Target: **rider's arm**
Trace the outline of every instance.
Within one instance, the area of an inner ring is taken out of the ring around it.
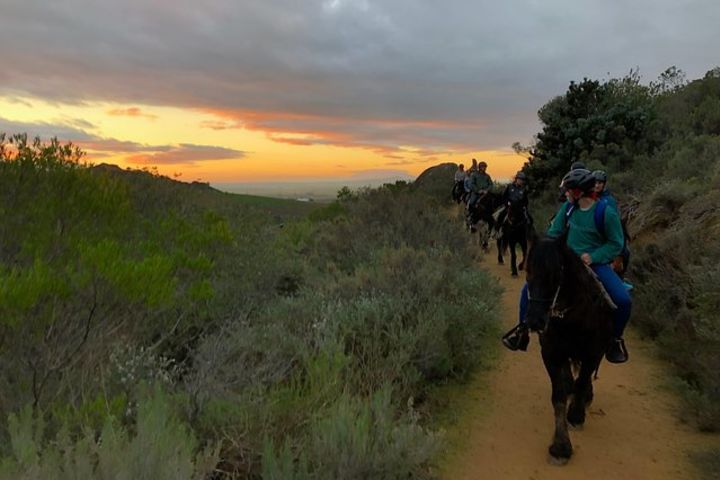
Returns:
[[[483,183],[482,188],[484,190],[489,190],[491,189],[493,185],[492,180],[489,175],[485,175],[483,179]]]
[[[592,262],[596,264],[606,264],[611,263],[616,256],[620,255],[624,244],[624,237],[622,227],[619,216],[616,210],[612,208],[606,208],[605,213],[605,228],[606,242],[591,254]]]
[[[548,236],[556,238],[562,236],[565,230],[566,218],[566,213],[567,209],[570,204],[566,201],[560,209],[559,209],[552,222],[547,232]]]

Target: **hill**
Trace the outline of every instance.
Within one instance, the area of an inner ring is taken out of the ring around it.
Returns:
[[[450,198],[450,194],[453,186],[453,176],[459,165],[452,163],[443,163],[429,168],[422,172],[412,184],[414,190],[427,194],[435,198],[443,200]]]
[[[249,207],[270,216],[277,222],[303,217],[318,207],[316,203],[285,199],[223,192],[212,187],[206,183],[196,181],[189,183],[175,180],[165,176],[158,175],[152,171],[144,170],[123,169],[116,165],[106,164],[100,164],[89,168],[92,172],[110,176],[126,183],[136,196],[142,197],[148,195],[152,196],[147,201],[160,202],[170,199],[183,205],[208,208],[224,211],[229,209]]]

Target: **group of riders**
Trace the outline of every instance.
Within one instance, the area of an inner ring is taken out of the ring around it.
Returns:
[[[562,205],[554,216],[546,233],[549,237],[564,238],[568,247],[575,252],[592,271],[603,287],[614,305],[613,338],[605,356],[611,363],[625,363],[629,355],[622,337],[631,313],[631,298],[628,292],[629,285],[622,278],[629,260],[627,237],[623,227],[617,202],[607,188],[608,174],[602,170],[590,171],[580,162],[575,162],[560,184]],[[465,216],[469,227],[474,233],[477,220],[476,213],[480,204],[490,193],[493,183],[486,171],[488,164],[474,160],[472,166],[466,170],[463,165],[459,165],[454,177],[453,198],[456,202],[465,204]],[[499,207],[492,214],[495,235],[499,236],[512,204],[521,206],[528,224],[532,228],[533,220],[529,211],[529,206],[526,174],[518,172],[502,194]],[[518,325],[505,335],[502,340],[504,345],[511,350],[526,350],[529,342],[529,330],[526,320],[528,301],[527,283],[521,291]]]

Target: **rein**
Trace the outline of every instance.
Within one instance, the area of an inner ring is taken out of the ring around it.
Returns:
[[[549,316],[548,320],[545,325],[543,329],[540,333],[545,333],[549,327],[551,322],[552,318],[562,319],[570,308],[570,307],[560,310],[557,308],[557,304],[561,289],[562,284],[559,284],[552,299],[548,298],[533,298],[530,294],[529,288],[527,293],[529,302],[547,303],[551,304],[548,312]]]

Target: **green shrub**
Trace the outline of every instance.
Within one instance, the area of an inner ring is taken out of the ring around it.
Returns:
[[[411,411],[397,418],[396,408],[392,405],[390,388],[379,389],[368,401],[344,396],[321,417],[316,420],[300,443],[289,440],[276,447],[273,442],[266,442],[262,462],[263,479],[363,479],[367,478],[388,479],[420,478],[429,477],[427,468],[438,449],[438,438],[418,425]]]
[[[69,433],[67,425],[60,429],[54,439],[46,439],[45,422],[40,418],[34,418],[30,408],[26,408],[18,415],[10,415],[9,429],[12,452],[0,463],[0,476],[10,479],[128,479],[201,479],[212,472],[217,462],[217,452],[212,448],[201,448],[191,431],[173,416],[167,399],[159,392],[140,403],[136,424],[133,433],[108,417],[98,437],[91,431],[76,438]]]

